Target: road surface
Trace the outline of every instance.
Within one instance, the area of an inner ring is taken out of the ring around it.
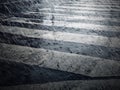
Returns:
[[[0,60],[0,82],[1,90],[27,90],[25,89],[34,90],[120,90],[120,85],[119,87],[120,79],[120,0],[58,0],[29,0],[11,1],[7,0],[6,2],[2,1],[0,8],[2,10],[0,14]]]

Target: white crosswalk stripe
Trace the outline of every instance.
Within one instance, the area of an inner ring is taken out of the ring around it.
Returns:
[[[120,23],[119,19],[113,18],[111,18],[107,17],[109,18],[103,17],[98,17],[100,18],[96,17],[88,16],[83,16],[73,15],[75,16],[71,15],[67,15],[54,13],[49,13],[45,12],[47,13],[43,12],[45,13],[43,14],[47,16],[44,18],[49,20],[53,17],[51,15],[53,14],[55,18],[55,20],[60,20],[58,21],[62,20],[61,21],[65,20],[63,21],[75,20],[73,21],[77,20],[81,20],[85,21],[83,20],[92,21],[103,21],[103,22],[107,20],[109,22],[115,22]],[[19,19],[27,20],[32,19],[33,20],[37,20],[41,21],[43,20],[36,18],[38,19],[33,18],[29,18],[29,19],[28,18],[20,17],[15,17],[15,16],[4,20],[15,20],[17,19],[21,20]],[[114,25],[114,24],[113,23],[113,25]]]
[[[120,11],[119,9],[115,9],[111,8],[112,9],[108,8],[106,8],[100,9],[102,8],[97,8],[85,7],[79,7],[75,8],[77,7],[67,6],[55,6],[55,9],[61,9],[70,10],[68,9],[73,10],[89,10],[93,11],[91,10],[100,11],[112,11],[110,10],[115,11]]]
[[[10,20],[8,21],[22,23],[35,24],[40,25],[53,26],[67,27],[72,28],[86,29],[92,29],[96,31],[111,31],[120,32],[120,26],[113,26],[99,25],[89,23],[85,23],[79,22],[80,23],[72,22],[58,21],[53,21],[53,22],[50,20],[45,20],[41,23],[30,22],[26,22],[24,19],[21,19],[17,20]]]
[[[75,34],[63,32],[57,32],[45,30],[46,31],[41,30],[37,30],[37,29],[33,31],[33,29],[20,28],[16,27],[2,26],[4,27],[0,27],[1,28],[3,28],[1,32],[4,32],[14,34],[23,35],[29,37],[40,38],[53,40],[66,41],[80,43],[95,45],[98,45],[108,47],[114,47],[119,48],[120,44],[120,39],[115,37],[115,38],[106,37],[102,36],[92,35],[79,34]],[[118,43],[115,43],[116,42]]]
[[[90,76],[111,76],[113,72],[111,72],[111,69],[115,72],[119,70],[120,66],[119,61],[112,60],[108,59],[98,58],[85,55],[80,55],[67,53],[54,51],[52,50],[48,50],[39,48],[39,49],[27,47],[20,46],[14,45],[4,44],[0,43],[0,47],[4,48],[2,49],[4,50],[0,50],[3,54],[7,54],[5,56],[1,57],[0,58],[5,58],[9,60],[20,62],[26,63],[32,65],[39,65],[43,67],[51,68],[59,70],[67,71]],[[117,74],[116,73],[114,73],[119,76],[120,75],[119,71]],[[88,69],[91,72],[87,72]],[[7,51],[5,50],[7,47]],[[59,66],[56,65],[60,64],[59,65]],[[10,53],[13,52],[15,53]],[[114,67],[115,66],[117,67]]]

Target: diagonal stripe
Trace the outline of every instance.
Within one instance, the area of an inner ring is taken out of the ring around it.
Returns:
[[[114,13],[115,14],[120,12],[119,8],[118,10],[107,9],[100,10],[102,9],[100,9],[96,10],[98,9],[94,9],[88,8],[89,9],[85,8],[79,8],[75,7],[71,8],[73,7],[67,8],[63,7],[65,6],[61,7],[63,6],[59,7],[60,6],[53,8],[55,9],[49,8],[40,8],[39,11],[42,12],[65,12],[70,13],[68,12],[79,13],[89,13],[87,12],[91,13],[89,14],[94,13],[107,14],[112,13],[110,14]]]
[[[26,23],[30,24],[28,23],[33,24],[40,25],[53,26],[64,27],[73,28],[86,29],[90,29],[98,31],[112,31],[119,32],[120,28],[120,26],[113,26],[99,25],[84,23],[78,22],[80,23],[74,23],[73,21],[73,23],[61,21],[55,21],[53,22],[49,20],[45,20],[41,23],[32,23],[34,22],[30,23],[32,22],[27,22],[24,20],[13,20],[9,21],[2,21],[1,23],[5,24],[3,23],[10,23],[8,24],[12,23],[16,24],[14,23],[22,23],[20,24],[25,23]]]
[[[85,76],[80,74],[76,74],[72,73],[59,70],[52,69],[48,68],[45,68],[33,65],[30,65],[22,63],[15,62],[7,60],[7,62],[5,59],[1,59],[0,62],[1,69],[3,73],[2,74],[0,78],[1,79],[0,84],[0,86],[14,85],[25,84],[29,84],[42,83],[53,82],[57,81],[56,82],[67,80],[65,81],[74,80],[85,80],[92,79],[88,76]],[[9,76],[6,76],[6,78],[3,77],[7,74],[9,74]],[[23,79],[21,79],[25,77],[25,76],[28,78]],[[9,72],[6,71],[6,69],[7,71],[9,67]],[[9,73],[10,72],[12,73]],[[5,82],[2,82],[3,81]]]
[[[59,13],[43,12],[41,14],[37,12],[26,12],[28,13],[16,14],[18,13],[14,14],[14,17],[18,17],[29,18],[34,18],[35,20],[35,18],[39,19],[40,17],[40,19],[48,17],[52,18],[51,17],[53,14],[56,20],[56,18],[59,18],[61,20],[63,17],[65,21],[67,19],[72,19],[76,20],[80,19],[89,20],[87,19],[92,20],[108,20],[116,22],[119,22],[119,18],[103,17],[99,16],[95,16],[83,15],[85,16],[81,15],[67,15]],[[36,14],[38,15],[35,15]]]
[[[65,15],[70,15],[75,16],[73,15],[77,16],[75,15],[80,16],[90,16],[94,17],[92,16],[99,17],[104,17],[117,18],[119,19],[119,13],[118,12],[114,13],[105,12],[101,13],[102,12],[98,12],[90,11],[92,12],[86,11],[80,11],[76,12],[75,11],[73,12],[72,12],[68,11],[70,12],[64,11],[56,11],[46,12],[48,11],[44,12],[46,11],[42,12],[43,11],[39,12],[35,12],[31,11],[33,12],[27,12],[24,14],[34,14],[38,15],[43,14],[43,15],[47,13],[51,14],[49,13],[56,15],[60,15],[58,14]],[[67,12],[67,13],[66,14],[66,12]]]
[[[3,59],[0,61],[0,65],[3,73],[2,74],[0,78],[1,79],[0,84],[0,86],[4,86],[2,87],[15,85],[30,84],[37,84],[37,83],[41,84],[51,82],[56,82],[76,80],[89,80],[87,81],[96,80],[103,80],[120,79],[120,76],[109,76],[95,77],[91,77],[79,74],[76,74],[72,73],[59,70],[58,70],[47,68],[40,67],[36,65],[30,65],[22,63],[15,62]],[[4,76],[4,75],[8,74],[10,75],[8,77],[7,75],[5,79]],[[25,77],[25,76],[28,78],[23,79],[21,79]],[[9,69],[9,72],[5,71]],[[9,73],[10,72],[12,73]],[[2,82],[3,81],[5,82]]]
[[[94,11],[118,11],[119,13],[120,10],[119,9],[107,8],[101,9],[103,8],[98,8],[86,7],[80,7],[68,6],[55,6],[54,5],[55,9],[64,9],[77,10],[81,10]],[[47,9],[47,8],[46,7],[46,9]],[[48,9],[49,9],[49,8],[48,7]]]
[[[2,30],[0,31],[4,33],[4,32],[8,33],[21,35],[29,37],[38,38],[48,39],[53,40],[66,41],[78,43],[82,43],[86,44],[97,45],[108,47],[115,47],[119,48],[120,44],[120,39],[116,37],[114,38],[110,38],[101,36],[91,35],[80,34],[76,34],[65,32],[57,32],[45,30],[46,31],[41,30],[37,30],[33,29],[35,30],[31,29],[30,31],[30,29],[15,27],[10,27],[5,26],[1,27]]]
[[[90,17],[88,18],[93,17],[95,17],[95,21],[97,17],[98,18],[100,19],[98,20],[102,19],[100,20],[107,19],[111,19],[113,21],[117,21],[118,23],[119,19],[117,15],[112,16],[114,15],[110,16],[112,15],[102,15],[96,14],[98,15],[92,14],[87,13],[89,14],[86,13],[85,15],[84,13],[80,14],[74,14],[74,16],[72,12],[72,14],[68,14],[61,12],[62,13],[59,12],[55,13],[57,12],[52,13],[54,12],[27,12],[25,13],[19,13],[21,14],[16,13],[12,14],[16,17],[20,17],[29,18],[34,18],[41,19],[47,16],[52,16],[50,15],[58,16],[69,17],[73,17],[73,19],[76,18],[81,17],[81,16],[85,18],[86,17]]]
[[[63,52],[73,53],[78,54],[86,55],[95,57],[99,57],[107,59],[112,59],[119,60],[120,58],[120,49],[118,48],[113,48],[94,45],[89,45],[80,43],[70,42],[61,41],[53,40],[39,38],[27,37],[20,35],[11,34],[7,33],[2,33],[1,31],[0,35],[0,39],[1,37],[0,42],[2,43],[11,44],[25,46],[37,48],[42,48],[52,50]]]
[[[118,19],[113,20],[115,19],[111,20],[113,19],[107,19],[109,18],[105,19],[107,18],[101,18],[101,21],[98,16],[98,20],[97,18],[94,19],[90,17],[76,17],[75,20],[73,16],[73,18],[71,17],[63,16],[65,17],[61,16],[54,16],[56,22],[57,21],[68,22],[72,23],[73,22],[77,23],[81,22],[82,23],[86,23],[91,24],[89,23],[99,25],[114,26],[120,26],[120,21],[119,23]],[[28,18],[26,18],[22,17],[24,18],[20,17],[13,17],[6,19],[3,20],[9,20],[7,21],[12,20],[23,20],[29,22],[41,23],[42,22],[45,20],[52,20],[52,15],[48,16],[44,17],[46,18],[40,19]]]
[[[55,51],[51,50],[43,49],[39,48],[39,49],[28,47],[19,46],[15,45],[5,44],[0,43],[0,47],[3,47],[0,50],[1,53],[0,58],[5,58],[12,61],[22,62],[27,64],[34,65],[38,65],[44,67],[60,70],[71,72],[79,74],[88,75],[93,77],[102,76],[119,76],[120,74],[118,71],[119,71],[120,66],[120,62],[118,61],[106,59],[93,57],[85,55],[72,54],[68,53]],[[112,73],[111,71],[112,69]]]
[[[116,17],[120,15],[120,12],[110,11],[101,11],[89,10],[91,11],[85,10],[77,10],[63,9],[58,9],[60,8],[52,10],[50,9],[51,10],[47,9],[39,9],[40,13],[45,12],[54,12],[52,13],[56,12],[54,13],[60,13],[68,15],[72,14],[73,15],[78,15],[85,14],[90,15],[88,14],[95,16],[95,15],[98,16],[96,15],[110,16]]]
[[[29,30],[32,29],[43,30],[44,31],[45,30],[57,32],[59,31],[60,32],[66,32],[73,33],[82,34],[93,35],[97,35],[109,37],[120,37],[120,32],[110,31],[95,31],[91,29],[77,29],[73,28],[61,27],[54,26],[54,29],[52,26],[40,25],[33,24],[19,23],[15,23],[15,25],[12,21],[11,23],[4,22],[1,23],[6,26],[10,26],[17,27],[15,26],[23,28],[28,28]],[[1,27],[1,31],[3,29],[4,30],[2,25]]]
[[[115,9],[119,9],[120,8],[119,5],[104,5],[100,4],[102,5],[90,4],[91,5],[87,4],[62,4],[62,6],[73,6],[77,8],[78,7],[85,7],[96,8],[100,8],[104,9],[102,8]]]
[[[64,3],[61,5],[73,5],[74,7],[74,5],[87,6],[96,6],[103,7],[110,6],[119,7],[119,3],[114,3],[110,4],[109,2],[109,4],[105,3],[99,3],[99,4],[92,2],[88,4],[88,2],[84,3],[80,3],[76,2],[78,3]]]
[[[83,34],[94,35],[98,35],[110,37],[120,37],[120,32],[118,31],[104,31],[103,29],[103,31],[88,29],[84,29],[74,28],[62,27],[54,26],[54,28],[51,26],[44,25],[40,25],[28,23],[22,23],[14,22],[16,23],[12,22],[1,22],[2,25],[11,26],[17,27],[15,26],[20,27],[32,29],[36,29],[40,30],[38,29],[43,30],[53,31],[57,32],[58,31],[63,32],[78,33]]]

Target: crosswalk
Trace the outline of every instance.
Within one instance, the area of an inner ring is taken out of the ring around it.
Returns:
[[[32,7],[31,5],[31,10],[26,11],[19,13],[13,13],[4,19],[0,20],[0,59],[2,59],[32,65],[36,65],[41,67],[53,69],[78,74],[80,74],[92,77],[98,77],[113,76],[120,77],[120,71],[119,73],[120,67],[120,6],[117,0],[115,1],[110,0],[111,2],[107,0],[105,3],[99,0],[88,0],[82,1],[77,0],[75,1],[73,0],[69,2],[67,1],[63,1],[59,4],[52,4],[53,6],[48,6],[42,5],[42,7],[36,8],[42,3],[35,3]],[[50,0],[46,0],[47,4]],[[85,90],[87,89],[82,89]],[[37,12],[36,9],[37,8]]]

